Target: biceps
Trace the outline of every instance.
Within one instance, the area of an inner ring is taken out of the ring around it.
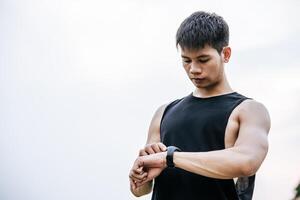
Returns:
[[[257,103],[250,103],[241,110],[239,117],[240,126],[239,130],[239,134],[235,145],[240,146],[248,151],[250,155],[256,156],[262,158],[264,158],[267,152],[268,148],[268,138],[267,138],[270,127],[270,118],[268,112],[265,107],[261,104]]]
[[[267,139],[268,132],[264,129],[257,126],[246,125],[242,126],[241,124],[238,138],[235,144],[235,147],[239,148],[241,152],[245,154],[254,163],[256,167],[259,167],[265,158],[268,150],[268,137]]]

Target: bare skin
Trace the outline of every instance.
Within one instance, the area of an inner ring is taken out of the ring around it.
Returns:
[[[175,166],[190,172],[213,178],[228,179],[245,176],[249,176],[255,174],[264,160],[268,150],[268,141],[267,137],[270,127],[270,118],[267,109],[259,102],[252,100],[246,100],[234,109],[229,118],[226,129],[224,142],[226,146],[224,150],[204,152],[174,152],[174,159]],[[183,60],[183,66],[188,76],[196,87],[193,95],[197,97],[204,98],[225,94],[233,92],[228,82],[224,72],[224,63],[228,63],[231,53],[230,47],[224,47],[221,55],[214,49],[206,45],[203,49],[192,51],[180,49]],[[136,160],[130,174],[132,193],[137,196],[143,195],[151,192],[151,188],[149,189],[149,185],[152,180],[160,174],[162,170],[166,168],[166,151],[158,151],[151,154],[139,156]],[[148,143],[160,143],[159,125],[165,105],[158,109],[151,122],[149,130],[156,130],[148,132]],[[141,176],[137,178],[135,174],[138,168]],[[146,185],[149,190],[142,192]],[[134,175],[136,180],[131,181]],[[141,191],[137,195],[137,190]]]
[[[157,153],[166,151],[166,147],[164,144],[160,143],[160,122],[164,111],[167,104],[160,106],[155,113],[150,123],[147,141],[145,147],[139,151],[139,156],[144,156]],[[135,164],[132,168],[129,175],[130,183],[130,189],[133,194],[138,197],[149,193],[152,191],[153,180],[154,176],[151,180],[150,178],[151,176],[151,173],[149,177],[147,172],[142,168],[144,167],[138,167],[136,162]],[[156,169],[152,168],[151,172],[156,172],[155,174],[159,172],[160,168]],[[142,186],[140,185],[141,181],[145,181],[145,177],[147,178],[148,176],[148,181],[144,182]],[[138,185],[139,187],[136,186]]]

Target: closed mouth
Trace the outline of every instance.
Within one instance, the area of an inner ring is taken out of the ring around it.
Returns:
[[[193,78],[191,79],[198,80],[204,80],[206,78]]]

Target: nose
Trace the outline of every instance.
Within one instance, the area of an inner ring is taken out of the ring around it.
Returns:
[[[195,62],[191,62],[190,73],[195,75],[196,74],[201,74],[202,73],[202,69],[200,65]]]

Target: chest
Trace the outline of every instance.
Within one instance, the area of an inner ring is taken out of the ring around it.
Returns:
[[[222,106],[218,106],[196,105],[191,104],[187,105],[181,106],[176,106],[170,109],[166,112],[161,124],[161,140],[167,145],[176,145],[181,147],[186,151],[207,151],[214,150],[223,149],[227,146],[226,141],[232,141],[231,133],[234,129],[234,125],[232,120],[229,120],[230,114],[230,110],[226,107]],[[226,129],[229,124],[230,128]]]

